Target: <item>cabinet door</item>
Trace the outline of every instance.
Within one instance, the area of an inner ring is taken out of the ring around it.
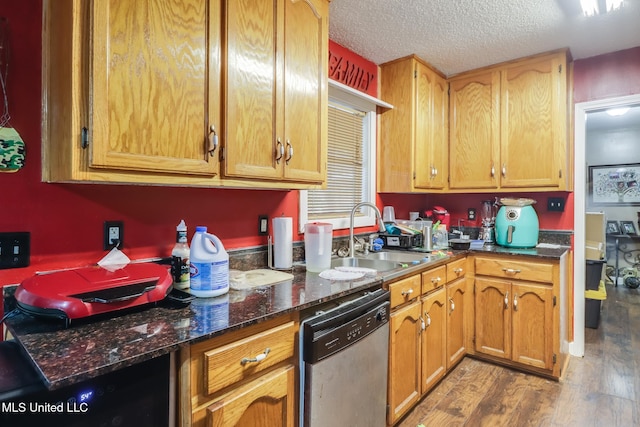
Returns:
[[[566,156],[566,67],[560,56],[556,56],[552,59],[546,58],[510,67],[502,71],[501,86],[501,187],[559,187],[562,176],[564,160]]]
[[[442,288],[423,298],[422,303],[422,316],[425,326],[421,339],[422,355],[422,388],[421,393],[424,394],[440,379],[445,375],[447,366],[446,344],[447,308],[445,288]]]
[[[281,39],[277,36],[278,30],[276,22],[280,18],[282,1],[276,0],[269,1],[259,0],[249,0],[243,1],[227,0],[225,4],[226,26],[226,48],[225,55],[227,63],[225,85],[226,114],[223,141],[224,149],[223,172],[225,176],[274,179],[282,177],[282,167],[284,156],[284,142],[281,135],[277,135],[277,101],[282,96],[278,91],[278,65],[276,53],[282,50]]]
[[[388,391],[388,424],[392,424],[410,409],[419,398],[421,394],[420,379],[420,342],[421,324],[420,313],[421,305],[420,300],[416,301],[391,313],[390,318],[390,333]]]
[[[448,148],[449,144],[448,140],[449,136],[448,123],[448,101],[449,97],[448,90],[448,83],[445,79],[434,73],[432,89],[432,129],[431,136],[432,160],[434,167],[434,174],[431,180],[431,188],[436,189],[442,189],[448,186]]]
[[[285,145],[284,164],[284,178],[300,181],[323,182],[326,176],[327,113],[328,21],[328,3],[324,0],[285,0],[284,73],[284,131],[281,137]]]
[[[89,143],[91,167],[143,171],[157,171],[180,174],[215,175],[218,170],[218,157],[209,155],[207,138],[210,126],[218,127],[220,111],[219,61],[220,33],[219,7],[216,2],[204,2],[197,0],[149,2],[94,0],[91,11],[92,40],[89,84],[90,88]]]
[[[295,382],[293,365],[264,375],[249,383],[235,389],[207,408],[206,426],[212,427],[233,426],[294,427],[295,418]]]
[[[419,188],[444,188],[447,181],[447,169],[446,162],[448,130],[446,113],[447,109],[447,85],[446,80],[440,77],[426,66],[416,61],[415,76],[416,80],[414,132],[414,168],[415,174],[414,187]]]
[[[450,129],[449,144],[450,188],[461,189],[486,188],[498,188],[500,134],[500,74],[497,70],[493,72],[450,81],[449,120]]]
[[[472,295],[472,291],[465,278],[461,278],[447,285],[447,370],[455,365],[458,361],[462,359],[466,353],[466,345],[469,313],[472,313],[473,299],[469,299]]]
[[[475,328],[476,332],[475,341],[475,351],[506,359],[511,358],[511,305],[512,299],[511,282],[477,277],[475,283]]]
[[[553,294],[551,286],[519,283],[514,283],[512,287],[513,296],[512,305],[512,360],[519,363],[545,369],[553,369]]]

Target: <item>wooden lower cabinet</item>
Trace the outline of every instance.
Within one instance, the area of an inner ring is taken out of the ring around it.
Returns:
[[[484,255],[475,257],[475,342],[474,349],[476,356],[554,378],[560,378],[567,360],[569,336],[567,326],[571,315],[560,302],[570,297],[570,284],[566,277],[567,253],[558,260],[539,259],[522,257],[492,256]]]
[[[472,281],[465,275],[467,270],[467,257],[450,262],[448,265],[434,268],[390,284],[391,301],[389,361],[387,424],[392,426],[404,415],[430,390],[444,377],[450,368],[463,358],[470,343],[473,315]]]
[[[485,354],[510,360],[521,364],[549,370],[553,368],[553,291],[551,286],[532,283],[518,283],[495,279],[477,278],[476,283],[476,306],[480,308],[476,313],[476,351]]]
[[[266,426],[293,427],[296,422],[296,375],[294,358],[298,325],[289,315],[232,332],[183,348],[180,353],[179,388],[179,425],[183,427],[240,426]]]
[[[447,370],[447,354],[446,350],[447,334],[447,309],[446,292],[444,287],[422,298],[422,314],[425,326],[422,336],[421,344],[422,346],[422,369],[421,382],[422,386],[421,391],[424,394],[434,386],[445,374]]]
[[[446,345],[447,369],[452,368],[456,364],[465,356],[467,347],[469,323],[473,318],[473,297],[472,299],[473,288],[470,282],[465,278],[461,278],[451,283],[446,286],[447,312],[447,341]]]
[[[220,397],[220,399],[207,407],[207,413],[205,426],[210,427],[237,426],[286,427],[293,427],[295,418],[294,371],[294,366],[291,365],[277,370],[263,376]]]
[[[420,365],[420,342],[422,325],[421,320],[421,302],[417,298],[414,302],[393,311],[390,316],[389,378],[388,385],[388,410],[387,421],[389,425],[393,424],[403,415],[411,409],[421,396]]]

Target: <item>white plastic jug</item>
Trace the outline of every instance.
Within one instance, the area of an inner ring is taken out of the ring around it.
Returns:
[[[197,297],[214,297],[227,293],[229,289],[229,257],[221,241],[214,235],[207,233],[207,227],[203,226],[198,226],[191,242],[190,257],[190,293]]]
[[[332,236],[332,224],[328,223],[307,223],[305,226],[305,234],[304,238],[305,246],[305,252],[306,270],[310,272],[321,272],[331,268]]]

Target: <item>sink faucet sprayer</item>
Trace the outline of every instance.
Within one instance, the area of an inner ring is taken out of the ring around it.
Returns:
[[[350,216],[350,227],[349,242],[350,256],[352,259],[355,255],[354,229],[354,216],[356,211],[362,206],[366,206],[370,207],[374,210],[378,223],[380,232],[384,233],[386,230],[382,217],[378,208],[373,204],[369,202],[361,202],[356,204],[352,210]]]

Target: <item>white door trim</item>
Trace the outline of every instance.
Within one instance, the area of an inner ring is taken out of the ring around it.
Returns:
[[[586,160],[586,116],[588,112],[601,109],[631,104],[640,104],[640,94],[632,95],[578,103],[575,104],[574,153],[574,255],[574,340],[570,345],[569,350],[571,355],[580,357],[584,356],[585,311],[585,301],[584,297],[585,285],[585,224],[587,187]]]

